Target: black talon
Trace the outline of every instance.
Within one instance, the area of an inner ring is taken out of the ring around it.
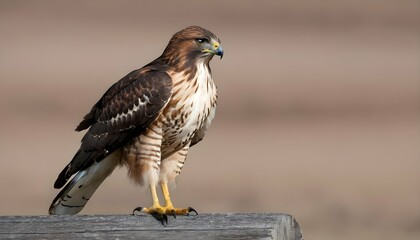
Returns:
[[[166,223],[167,226],[168,222],[168,219],[166,215],[165,214],[151,213],[150,215],[160,222],[161,222],[161,223],[164,227]]]
[[[198,213],[194,208],[190,207],[186,208],[188,209],[188,211],[187,215],[188,217],[191,212],[195,212],[196,215],[198,215]]]
[[[144,208],[142,207],[138,207],[134,209],[132,213],[133,217],[135,214],[133,214],[137,211],[140,211]]]
[[[175,210],[171,210],[173,211],[171,212],[173,217],[176,218],[176,214]]]

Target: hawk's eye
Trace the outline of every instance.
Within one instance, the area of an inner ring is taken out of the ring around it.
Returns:
[[[206,42],[208,42],[210,41],[206,38],[197,38],[196,41],[197,43],[202,44]]]

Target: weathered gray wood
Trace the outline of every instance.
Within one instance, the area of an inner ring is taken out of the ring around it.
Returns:
[[[0,239],[87,239],[200,239],[271,239],[294,240],[303,239],[299,225],[292,216],[285,214],[201,214],[197,216],[179,216],[175,219],[169,216],[169,224],[164,226],[152,217],[148,215],[138,215],[134,216],[126,215],[99,215],[89,216],[85,215],[65,216],[6,216],[0,217]]]

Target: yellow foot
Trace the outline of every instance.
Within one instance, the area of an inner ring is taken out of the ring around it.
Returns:
[[[169,207],[155,206],[149,207],[151,208],[138,207],[134,209],[132,215],[134,215],[136,211],[138,211],[150,214],[164,225],[168,223],[167,215],[172,215],[176,219],[176,215],[180,215],[189,216],[190,213],[193,212],[197,215],[198,215],[197,211],[194,209],[190,207],[186,208],[175,208],[171,206]]]
[[[180,208],[166,207],[165,214],[174,216],[175,219],[176,217],[176,215],[180,215],[189,216],[191,212],[194,212],[197,216],[198,214],[198,212],[194,209],[192,207],[184,208]]]
[[[135,212],[138,211],[150,214],[151,215],[157,220],[159,221],[164,225],[168,223],[168,219],[166,213],[166,209],[163,207],[159,205],[153,205],[153,206],[149,208],[139,207],[135,208],[133,211],[132,215],[135,215]]]

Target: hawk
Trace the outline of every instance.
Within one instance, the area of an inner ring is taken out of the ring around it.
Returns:
[[[139,211],[159,216],[167,221],[167,215],[187,215],[191,212],[198,213],[192,208],[174,208],[167,185],[175,182],[185,163],[189,148],[202,140],[215,115],[217,100],[217,92],[209,64],[214,55],[223,57],[223,50],[218,37],[210,31],[198,26],[190,26],[174,34],[160,57],[141,68],[133,71],[111,86],[78,125],[76,131],[88,130],[82,139],[80,147],[69,164],[62,170],[54,184],[54,188],[63,188],[55,198],[49,209],[49,214],[76,214],[81,211],[98,187],[113,171],[118,165],[127,165],[128,175],[137,185],[150,187],[153,204],[149,208],[138,207],[132,212]],[[164,206],[160,204],[156,189],[160,185],[165,202]]]

